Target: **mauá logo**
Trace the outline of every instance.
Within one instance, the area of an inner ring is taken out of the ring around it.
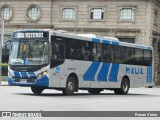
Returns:
[[[143,74],[143,70],[142,67],[137,68],[133,67],[126,67],[126,74]]]

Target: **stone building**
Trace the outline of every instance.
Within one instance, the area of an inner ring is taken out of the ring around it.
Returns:
[[[41,29],[52,28],[58,30],[58,29],[81,33],[92,33],[97,35],[106,36],[111,36],[119,38],[119,40],[127,42],[135,43],[139,44],[150,45],[154,47],[155,65],[155,69],[154,80],[156,84],[160,84],[160,63],[159,65],[160,58],[160,51],[158,51],[159,46],[158,48],[158,43],[160,39],[160,0],[33,0],[0,0],[0,17],[5,20],[5,34],[4,38],[5,40],[9,39],[12,32],[18,29],[35,28]]]

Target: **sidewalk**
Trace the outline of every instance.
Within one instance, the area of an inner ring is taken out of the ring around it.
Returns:
[[[8,86],[7,76],[2,76],[1,80],[2,79],[0,86]]]
[[[8,82],[6,81],[1,81],[0,87],[1,86],[8,86]]]

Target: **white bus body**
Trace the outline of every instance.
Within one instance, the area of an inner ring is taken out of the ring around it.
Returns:
[[[53,89],[62,90],[64,94],[68,95],[72,94],[79,89],[89,90],[88,91],[93,94],[99,94],[103,90],[107,89],[114,90],[116,94],[127,94],[130,87],[153,87],[153,71],[154,69],[153,48],[149,46],[140,45],[121,42],[116,38],[108,37],[97,37],[93,35],[88,35],[76,34],[65,32],[49,30],[21,30],[13,33],[12,38],[12,51],[9,59],[8,76],[8,81],[9,85],[26,86],[30,86],[34,94],[40,94],[45,89]],[[73,49],[79,50],[79,54],[80,58],[69,57],[70,54],[73,53]],[[38,56],[39,53],[37,51],[43,49],[42,57]],[[24,48],[26,56],[19,55],[23,50]],[[125,51],[122,55],[119,50]],[[131,54],[132,54],[131,59],[127,57]],[[25,41],[31,41],[33,39],[34,43]],[[90,54],[92,59],[88,60]],[[131,53],[127,51],[129,50],[133,51]],[[112,57],[108,60],[108,56]],[[92,57],[95,56],[96,60]],[[43,37],[46,37],[44,41]],[[36,41],[38,46],[40,47],[36,46]],[[28,44],[25,47],[24,44]],[[33,50],[36,50],[35,54]],[[84,54],[82,59],[82,53]],[[39,57],[33,57],[34,55]],[[78,41],[76,45],[76,41]]]

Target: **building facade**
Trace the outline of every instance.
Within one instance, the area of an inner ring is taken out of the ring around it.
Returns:
[[[19,29],[33,28],[34,29],[48,29],[65,30],[78,33],[90,33],[102,36],[111,36],[119,38],[120,41],[128,42],[153,46],[154,50],[155,62],[154,72],[155,70],[154,78],[155,84],[160,84],[160,63],[159,65],[160,59],[160,42],[159,44],[160,38],[160,0],[97,0],[38,0],[0,0],[0,17],[4,19],[5,23],[4,28],[5,32],[4,38],[5,40],[9,39],[12,32]]]

